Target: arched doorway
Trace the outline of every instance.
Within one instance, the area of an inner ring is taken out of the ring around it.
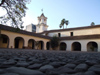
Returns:
[[[31,38],[28,42],[28,47],[32,49],[36,48],[35,47],[35,41],[32,39]]]
[[[98,51],[98,44],[95,42],[89,42],[87,45],[87,51]]]
[[[0,38],[0,48],[8,48],[9,46],[9,37],[7,35],[1,34],[0,35],[1,35]]]
[[[50,42],[47,42],[46,45],[47,50],[50,50]]]
[[[24,46],[24,39],[21,37],[16,37],[14,41],[15,42],[15,46],[14,44],[15,48],[21,48],[21,50]]]
[[[72,51],[81,51],[81,44],[78,42],[74,42],[72,45]]]
[[[67,47],[66,43],[62,42],[60,44],[60,50],[65,51],[66,51],[66,47]]]
[[[43,41],[39,41],[39,47],[38,48],[42,50],[44,49],[44,42]]]

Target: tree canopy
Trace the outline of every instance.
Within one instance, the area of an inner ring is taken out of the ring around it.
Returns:
[[[64,19],[62,19],[59,27],[62,28],[62,25],[64,30],[64,24],[66,24],[66,27],[69,23],[69,21]]]
[[[93,22],[91,22],[91,26],[94,26],[96,24]]]
[[[0,22],[1,24],[5,24],[9,23],[11,25],[16,28],[23,28],[22,24],[23,24],[22,18],[26,15],[26,11],[27,9],[26,4],[30,2],[30,0],[0,0],[0,7],[5,10],[6,10],[6,14],[2,16],[0,16]]]

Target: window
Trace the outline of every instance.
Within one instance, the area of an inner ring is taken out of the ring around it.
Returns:
[[[61,35],[62,34],[58,33],[58,37],[61,37]]]
[[[7,38],[3,38],[3,43],[7,43]]]
[[[70,32],[70,35],[73,36],[73,32]]]

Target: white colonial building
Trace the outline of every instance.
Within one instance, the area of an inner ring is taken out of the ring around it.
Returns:
[[[100,25],[95,25],[83,27],[71,28],[62,29],[54,30],[49,30],[48,32],[47,27],[48,29],[47,21],[47,17],[45,17],[43,13],[42,13],[40,17],[38,17],[38,24],[36,26],[36,34],[35,32],[33,33],[32,31],[34,27],[32,28],[31,29],[32,25],[27,26],[28,29],[29,26],[29,30],[27,29],[27,31],[22,30],[18,31],[14,31],[17,29],[14,28],[2,25],[0,25],[0,28],[2,37],[0,37],[0,48],[21,48],[26,47],[24,48],[39,49],[48,50],[52,50],[52,48],[50,46],[50,40],[54,35],[58,36],[59,40],[60,40],[58,50],[73,51],[95,51],[100,52]],[[37,46],[35,44],[37,40],[39,43],[39,48],[35,47]]]

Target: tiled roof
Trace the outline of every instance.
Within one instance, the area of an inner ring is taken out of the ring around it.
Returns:
[[[40,35],[41,34],[33,33],[33,32],[28,32],[29,31],[19,30],[19,31],[15,31],[16,30],[16,28],[10,27],[9,26],[5,26],[5,25],[0,24],[0,28],[1,30],[7,30],[7,31],[11,31],[11,32],[20,33],[20,34],[30,35],[30,36],[40,37],[40,38],[44,38],[44,39],[51,39],[53,37],[45,36],[45,35]],[[67,37],[59,37],[59,40],[83,40],[83,39],[100,39],[100,34],[97,34],[97,35],[84,35],[84,36],[67,36]],[[70,31],[71,29],[82,29],[82,28],[85,29],[85,28],[93,28],[94,27],[95,28],[95,27],[100,27],[100,25],[96,25],[97,26],[79,27],[79,28],[71,28],[69,29]],[[51,31],[45,31],[45,32],[52,32],[52,30]],[[60,31],[60,30],[55,30],[55,31]],[[66,29],[63,29],[63,30],[66,30]],[[62,31],[62,30],[61,30]]]
[[[96,28],[100,27],[100,25],[95,25],[93,26],[88,26],[82,27],[70,28],[63,29],[53,30],[45,31],[41,33],[38,34],[41,34],[47,33],[58,32],[66,31],[75,30],[80,30],[85,29]]]
[[[100,34],[95,34],[97,35],[90,35],[78,36],[71,36],[67,37],[69,36],[65,37],[59,37],[59,40],[77,40],[90,39],[100,39]]]
[[[47,39],[51,39],[51,37],[42,35],[40,35],[36,33],[26,31],[22,30],[16,31],[16,28],[15,28],[8,26],[0,24],[0,28],[1,30],[5,30],[17,33],[28,35],[38,37]]]

